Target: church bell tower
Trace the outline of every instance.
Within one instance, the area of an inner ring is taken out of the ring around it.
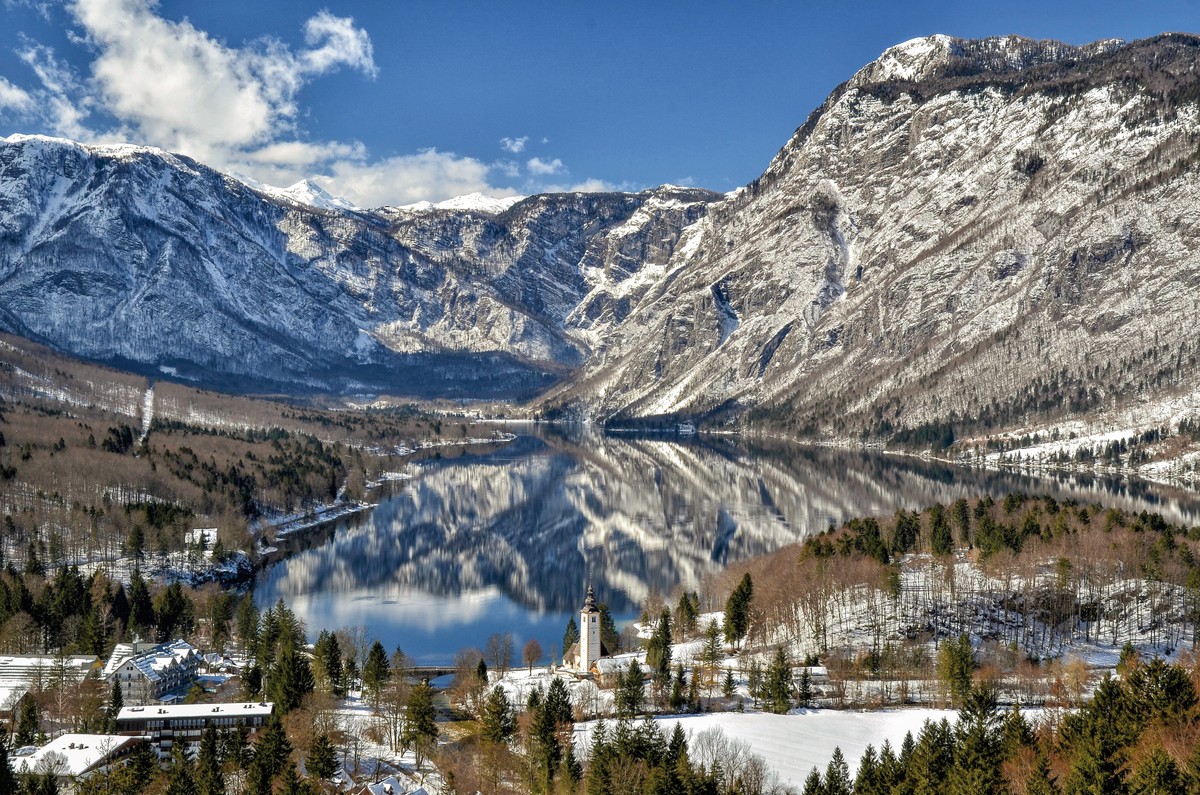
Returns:
[[[584,605],[580,612],[579,671],[584,672],[590,671],[593,665],[601,657],[600,612],[596,604],[592,587],[589,585]]]

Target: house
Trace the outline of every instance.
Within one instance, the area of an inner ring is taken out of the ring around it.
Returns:
[[[68,795],[73,792],[77,782],[85,779],[97,771],[115,763],[129,755],[136,746],[144,741],[141,737],[129,736],[82,734],[71,733],[62,735],[41,748],[24,748],[13,751],[9,760],[13,771],[18,774],[52,772],[58,780],[59,791]]]
[[[83,681],[99,664],[99,657],[84,655],[59,657],[40,655],[2,655],[0,659],[0,687],[25,686],[45,686],[59,679],[76,682]]]
[[[30,690],[39,691],[59,681],[73,684],[83,680],[100,666],[99,657],[83,655],[59,657],[39,655],[0,655],[0,726],[11,723],[16,708]]]
[[[252,738],[264,724],[273,711],[273,703],[241,702],[217,704],[180,704],[125,707],[117,714],[116,726],[118,735],[145,737],[158,751],[160,758],[168,758],[175,743],[184,743],[198,747],[203,733],[210,725],[221,732],[233,728],[245,728]]]
[[[123,702],[127,705],[145,705],[162,700],[189,687],[194,683],[202,658],[199,649],[181,640],[164,644],[150,645],[137,642],[130,644],[118,644],[103,670],[105,680],[120,682]]]
[[[377,782],[362,784],[351,790],[351,795],[428,795],[427,790],[422,787],[417,787],[413,789],[408,789],[413,783],[405,784],[394,776],[390,776]]]

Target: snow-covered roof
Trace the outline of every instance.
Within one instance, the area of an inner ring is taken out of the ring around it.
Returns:
[[[0,685],[7,686],[28,684],[33,673],[39,669],[46,672],[52,672],[61,663],[69,677],[82,680],[98,662],[98,658],[93,656],[80,655],[61,658],[50,656],[22,655],[0,655]]]
[[[6,709],[15,706],[18,701],[29,691],[30,687],[26,684],[0,685],[0,709]]]
[[[125,661],[134,655],[134,650],[132,644],[120,643],[115,645],[114,649],[102,671],[102,677],[107,679],[121,667]]]
[[[408,785],[393,776],[389,776],[379,782],[364,784],[359,791],[362,795],[404,795],[428,795],[427,790],[421,787],[409,791]]]
[[[167,720],[210,717],[214,715],[238,717],[269,716],[273,710],[273,702],[262,703],[256,702],[237,702],[217,704],[175,704],[156,706],[139,706],[122,708],[118,715],[118,720],[158,719]]]
[[[103,674],[106,679],[130,661],[138,671],[149,680],[153,682],[161,681],[169,669],[173,666],[182,664],[192,657],[199,657],[200,653],[197,648],[182,640],[176,640],[169,643],[160,645],[135,654],[133,645],[119,644],[114,650],[113,654],[104,668]]]
[[[131,745],[141,742],[143,738],[115,735],[77,734],[65,734],[27,755],[19,755],[15,751],[11,761],[13,769],[16,773],[51,771],[60,776],[79,776],[85,774],[110,757]]]
[[[594,666],[599,673],[604,675],[623,672],[627,670],[632,662],[637,659],[645,673],[644,660],[637,654],[632,654],[613,657],[602,657],[595,661]]]

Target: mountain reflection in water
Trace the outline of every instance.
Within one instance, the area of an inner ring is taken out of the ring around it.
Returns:
[[[1194,494],[1141,484],[1085,478],[1038,478],[983,472],[880,454],[708,437],[622,437],[580,428],[550,430],[538,428],[493,451],[419,463],[415,479],[396,485],[374,510],[337,526],[328,541],[301,551],[262,572],[255,590],[260,607],[282,598],[306,621],[311,638],[324,628],[365,625],[367,633],[425,663],[448,663],[460,647],[483,646],[491,633],[512,632],[517,651],[533,636],[547,652],[557,651],[568,616],[577,610],[587,581],[619,620],[634,618],[644,597],[653,592],[668,595],[677,586],[700,590],[729,563],[764,554],[854,516],[885,515],[964,497],[1021,491],[1163,513],[1170,521],[1196,523],[1200,511]]]

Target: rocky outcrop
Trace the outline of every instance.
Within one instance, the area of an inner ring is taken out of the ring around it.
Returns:
[[[1018,417],[1083,414],[1122,400],[1172,400],[1200,387],[1196,366],[1200,231],[1198,38],[1170,35],[1124,45],[1107,41],[1081,48],[1009,37],[972,42],[938,36],[898,45],[837,89],[779,153],[761,178],[689,226],[663,272],[574,381],[552,393],[544,408],[627,418],[752,412],[755,420],[817,435],[921,434],[1002,426]]]

